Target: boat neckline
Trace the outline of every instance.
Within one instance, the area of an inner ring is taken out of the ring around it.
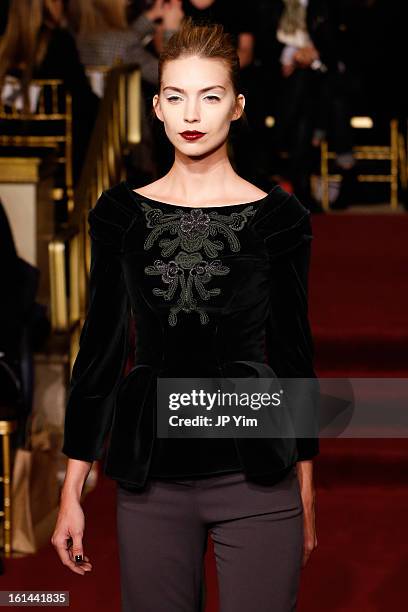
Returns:
[[[259,199],[253,201],[240,203],[236,204],[214,205],[208,206],[209,205],[199,206],[191,206],[160,201],[146,196],[134,190],[128,182],[124,180],[124,183],[128,189],[135,197],[169,207],[190,209],[193,210],[227,208],[237,207],[244,206],[248,206],[261,203],[266,200],[279,185],[275,185],[266,195]]]

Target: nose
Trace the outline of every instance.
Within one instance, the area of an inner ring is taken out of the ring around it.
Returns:
[[[184,107],[184,120],[190,123],[200,121],[199,105],[197,100],[193,98],[186,100]]]

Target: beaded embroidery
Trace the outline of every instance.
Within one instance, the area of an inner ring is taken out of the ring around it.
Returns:
[[[175,326],[177,322],[177,314],[181,311],[188,313],[195,311],[199,313],[200,324],[208,324],[209,317],[194,295],[194,289],[201,300],[208,301],[211,297],[221,294],[221,288],[206,289],[206,285],[216,276],[225,276],[231,269],[216,258],[224,248],[224,243],[213,238],[218,234],[224,236],[232,252],[238,252],[241,245],[235,233],[242,230],[248,219],[255,211],[251,204],[240,212],[233,212],[226,216],[215,211],[205,212],[199,208],[192,208],[188,212],[178,208],[173,212],[166,213],[145,202],[141,202],[148,228],[152,228],[144,243],[144,249],[149,250],[162,235],[166,232],[175,238],[163,238],[159,242],[162,257],[170,260],[156,259],[152,265],[146,266],[144,270],[147,275],[159,275],[166,288],[153,288],[153,295],[161,296],[167,301],[173,300],[179,287],[179,295],[175,304],[171,306],[168,320],[169,326]]]

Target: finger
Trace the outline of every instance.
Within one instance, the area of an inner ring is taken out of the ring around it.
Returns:
[[[80,567],[76,565],[70,556],[70,551],[69,544],[67,545],[68,538],[63,538],[55,543],[54,545],[62,563],[74,572],[83,575],[86,571]]]
[[[75,567],[79,567],[85,570],[86,571],[90,571],[92,568],[92,563],[90,563],[89,558],[90,557],[85,556],[84,555],[83,560],[84,561],[80,562],[75,561],[75,558],[71,548],[69,551],[70,560],[74,563]]]
[[[304,551],[302,561],[302,567],[305,567],[308,561],[310,554],[308,551]]]
[[[73,544],[72,547],[72,553],[74,557],[74,560],[78,562],[82,562],[84,557],[82,539],[82,532],[79,532],[72,535]]]
[[[72,536],[72,545],[70,548],[70,560],[75,566],[80,568],[86,571],[90,571],[92,569],[92,565],[89,563],[89,559],[87,557],[85,558],[83,551],[82,537],[82,533],[77,533]]]
[[[70,550],[72,556],[71,561],[78,567],[86,571],[90,571],[91,567],[91,564],[87,563],[84,557],[82,537],[82,532],[77,532],[79,533],[72,534],[72,546]]]

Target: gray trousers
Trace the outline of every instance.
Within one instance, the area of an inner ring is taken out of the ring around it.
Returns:
[[[242,472],[193,479],[151,480],[142,492],[129,491],[117,486],[117,521],[121,582],[122,612],[199,612],[202,608],[204,556],[209,532],[213,541],[218,579],[220,612],[295,612],[299,585],[303,547],[303,508],[295,465],[289,475],[275,485],[262,485],[250,483]]]

